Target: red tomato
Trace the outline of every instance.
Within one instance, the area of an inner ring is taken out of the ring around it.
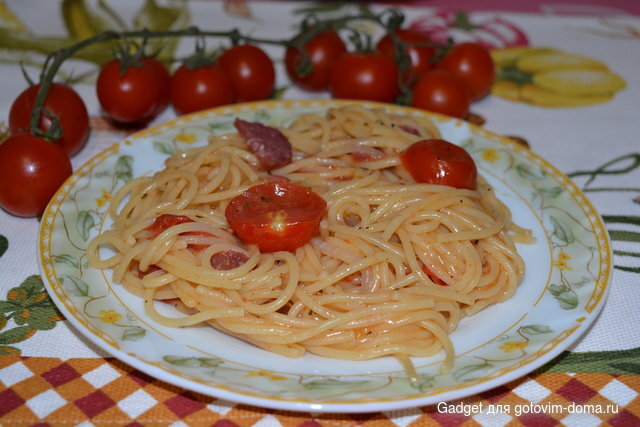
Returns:
[[[446,70],[455,75],[462,80],[467,88],[471,101],[477,100],[488,94],[493,84],[495,76],[495,66],[489,53],[488,49],[476,43],[468,42],[454,46],[452,50],[437,64],[438,68]]]
[[[471,102],[465,86],[457,77],[446,71],[437,69],[428,72],[421,78],[413,89],[412,104],[413,107],[424,109],[459,118],[464,118],[467,116]]]
[[[45,100],[43,108],[59,119],[62,130],[62,136],[55,143],[61,146],[69,156],[73,156],[82,149],[87,140],[90,131],[88,114],[85,104],[78,94],[71,87],[58,83],[53,83],[50,87]],[[19,95],[12,104],[9,114],[9,129],[12,135],[28,131],[30,118],[40,85],[36,84],[28,88]],[[41,114],[39,128],[46,133],[53,122],[52,118],[45,114]]]
[[[63,148],[42,138],[26,133],[10,136],[0,146],[0,206],[13,215],[24,217],[35,217],[41,215],[52,197],[61,185],[72,174],[72,166],[68,156]]]
[[[474,161],[467,151],[456,145],[441,139],[429,139],[419,141],[413,144],[400,155],[401,163],[417,182],[442,185],[458,188],[463,188],[475,190],[477,186],[477,169]]]
[[[194,222],[192,219],[184,215],[163,214],[155,218],[153,223],[146,228],[147,230],[151,231],[154,238],[161,234],[162,232],[171,227],[181,224],[185,223]]]
[[[430,43],[430,39],[425,35],[416,31],[408,29],[397,29],[396,34],[400,40],[406,44],[406,53],[409,57],[410,61],[410,67],[403,76],[403,80],[407,83],[414,84],[423,74],[432,69],[434,65],[431,61],[435,54],[436,50],[433,46],[417,45],[420,44]],[[396,59],[397,56],[391,36],[387,34],[378,41],[376,46],[376,50],[392,58]]]
[[[121,74],[121,62],[116,59],[110,61],[101,68],[96,85],[97,97],[105,113],[115,121],[125,124],[143,124],[153,119],[165,109],[169,102],[169,94],[170,76],[164,65],[154,58],[145,57],[140,60],[138,64],[127,67],[125,72]]]
[[[358,99],[385,102],[393,102],[398,93],[398,69],[393,59],[380,53],[374,52],[363,53],[357,52],[350,52],[342,55],[337,61],[332,69],[330,81],[330,89],[332,97],[337,98]]]
[[[262,252],[287,251],[292,251],[306,243],[318,233],[320,221],[326,209],[326,202],[316,193],[301,185],[288,181],[273,181],[254,186],[231,200],[225,211],[226,218],[230,226],[243,242],[257,245]]]
[[[286,70],[291,80],[297,85],[305,90],[314,91],[322,91],[328,89],[331,69],[339,57],[346,52],[346,45],[335,30],[326,30],[316,35],[301,48],[309,55],[310,64],[312,68],[308,74],[302,75],[298,72],[298,68],[301,64],[302,60],[302,56],[298,49],[291,47],[287,48],[285,56],[285,64]]]
[[[233,103],[234,97],[230,79],[220,67],[215,65],[209,65],[191,69],[185,65],[181,65],[173,74],[171,78],[170,89],[170,94],[171,102],[176,112],[180,115],[215,107],[220,105],[224,105]]]
[[[167,229],[174,226],[185,223],[194,222],[191,218],[185,215],[163,214],[155,218],[155,221],[145,229],[149,230],[152,234],[153,238],[155,238]],[[180,235],[197,236],[211,236],[209,233],[198,231],[182,233]],[[198,251],[201,251],[207,248],[207,245],[189,244],[188,246]]]
[[[272,93],[275,87],[275,69],[272,61],[266,53],[261,49],[253,45],[238,45],[228,49],[222,53],[219,59],[219,65],[223,68],[227,75],[231,79],[231,83],[237,102],[243,102],[267,99]]]

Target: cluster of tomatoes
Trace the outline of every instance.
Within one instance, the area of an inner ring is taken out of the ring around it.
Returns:
[[[258,45],[240,44],[225,50],[214,63],[193,67],[183,64],[171,74],[163,63],[152,57],[139,57],[132,64],[130,59],[114,59],[101,67],[96,84],[96,94],[104,114],[117,125],[138,126],[149,122],[172,104],[177,114],[185,114],[221,105],[265,99],[273,93],[275,85],[275,68],[271,59]],[[30,127],[31,116],[41,84],[31,85],[15,99],[10,110],[8,122],[10,137],[0,144],[0,207],[15,216],[30,217],[41,215],[52,196],[72,172],[71,158],[84,147],[90,131],[89,116],[84,101],[71,87],[61,83],[52,83],[47,93],[38,124],[41,135],[32,134]],[[56,128],[60,135],[54,137]]]
[[[427,36],[413,30],[401,28],[380,38],[372,49],[349,50],[338,32],[332,29],[315,32],[302,43],[288,45],[284,57],[285,69],[292,83],[309,92],[329,92],[333,98],[396,102],[408,87],[409,99],[404,101],[416,107],[460,118],[466,118],[472,102],[485,96],[491,88],[495,76],[494,66],[488,51],[478,44],[466,43],[450,46],[442,56],[442,47],[434,45]],[[100,68],[96,86],[96,94],[104,114],[116,124],[139,125],[147,123],[171,105],[179,115],[227,104],[267,99],[274,94],[276,75],[273,60],[256,44],[237,44],[223,51],[215,61],[194,66],[187,61],[170,73],[164,64],[152,57],[140,56],[133,62],[117,57]],[[70,158],[81,150],[88,138],[90,126],[86,107],[79,95],[69,86],[59,83],[51,83],[38,122],[39,134],[32,129],[32,113],[41,84],[29,86],[13,103],[8,120],[10,137],[0,145],[0,207],[17,216],[31,217],[40,215],[57,189],[72,173]]]
[[[359,99],[394,103],[401,94],[401,87],[408,88],[411,106],[465,119],[468,114],[471,103],[485,96],[490,91],[495,75],[495,68],[488,50],[479,44],[468,42],[449,47],[437,46],[424,34],[407,28],[401,28],[380,38],[373,49],[361,51],[348,51],[344,42],[335,30],[326,30],[319,33],[301,47],[307,54],[312,66],[311,71],[305,74],[299,72],[302,55],[298,49],[290,48],[286,51],[285,62],[288,75],[293,82],[302,88],[311,91],[329,91],[333,98]],[[409,59],[401,66],[403,57]],[[402,45],[404,52],[398,50]]]

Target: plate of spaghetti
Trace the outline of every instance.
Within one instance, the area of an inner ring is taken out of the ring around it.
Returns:
[[[129,136],[100,154],[76,171],[54,196],[41,221],[38,256],[43,280],[53,300],[80,333],[114,356],[149,375],[187,389],[231,401],[277,409],[319,412],[369,412],[427,405],[477,394],[525,375],[551,360],[581,336],[605,302],[611,270],[611,249],[602,220],[580,190],[553,166],[522,146],[466,122],[405,107],[366,102],[317,100],[313,101],[273,101],[234,105],[192,114]]]

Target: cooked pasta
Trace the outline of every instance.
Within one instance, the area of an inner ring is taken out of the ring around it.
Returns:
[[[439,137],[437,128],[427,119],[354,106],[329,109],[325,115],[305,114],[281,130],[290,142],[294,153],[289,163],[267,173],[260,166],[260,161],[238,133],[211,136],[207,145],[173,154],[159,173],[131,180],[115,196],[108,211],[114,223],[90,242],[88,259],[93,267],[113,270],[113,281],[144,298],[146,314],[155,322],[180,328],[203,323],[279,355],[298,357],[307,352],[332,358],[362,360],[388,355],[428,357],[445,351],[445,368],[451,365],[455,352],[449,336],[462,318],[511,297],[523,277],[525,267],[514,243],[514,237],[530,238],[526,231],[512,224],[509,210],[496,198],[490,186],[479,177],[477,191],[415,182],[398,161],[398,154],[418,140]],[[317,235],[293,251],[261,252],[255,245],[243,243],[231,230],[224,214],[230,200],[255,185],[275,179],[287,179],[311,189],[327,202]],[[153,234],[153,222],[166,213],[187,219]],[[159,300],[175,305],[181,314],[171,317],[161,315],[156,308]]]

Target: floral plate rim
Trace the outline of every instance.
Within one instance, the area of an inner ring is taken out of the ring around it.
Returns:
[[[371,102],[324,100],[306,101],[266,101],[220,107],[184,116],[133,134],[94,157],[74,173],[57,192],[42,217],[39,234],[38,259],[43,280],[50,295],[65,316],[80,333],[102,349],[135,368],[156,378],[193,391],[236,402],[275,409],[320,412],[366,412],[397,409],[461,398],[482,392],[523,376],[551,360],[579,338],[596,317],[608,294],[611,274],[611,246],[602,220],[584,194],[563,174],[545,160],[510,140],[463,121],[411,108]],[[383,379],[377,374],[361,374],[362,378],[371,379],[372,389],[362,388],[362,382],[345,380],[346,376],[333,377],[315,374],[283,375],[277,370],[244,371],[223,358],[170,355],[153,361],[128,347],[155,335],[135,321],[135,313],[118,314],[118,302],[92,315],[81,308],[94,291],[86,267],[81,264],[82,256],[54,253],[55,246],[75,247],[78,236],[87,238],[93,229],[102,225],[100,199],[78,196],[79,186],[97,186],[99,169],[108,163],[112,180],[122,179],[123,174],[131,174],[131,164],[113,160],[122,151],[153,148],[157,151],[168,151],[162,139],[195,125],[209,120],[213,123],[235,115],[282,112],[290,117],[307,110],[324,111],[331,107],[355,104],[369,108],[381,108],[400,114],[428,116],[451,132],[469,132],[469,141],[453,141],[464,145],[484,167],[484,172],[498,177],[501,166],[505,175],[499,178],[519,196],[538,218],[549,247],[549,275],[533,306],[548,307],[565,316],[562,331],[548,338],[553,331],[546,323],[523,324],[521,319],[494,339],[469,353],[484,362],[460,366],[458,379],[441,379],[426,367],[419,387],[403,383],[399,377],[389,374]],[[545,215],[546,203],[557,203],[563,209],[568,204],[578,211],[563,215]],[[581,262],[591,276],[573,277],[572,262]],[[291,395],[279,395],[273,388],[278,381],[296,391]],[[514,359],[495,360],[496,353],[517,355]],[[72,231],[64,215],[75,218],[76,229]],[[92,205],[82,210],[77,207],[83,200]],[[243,380],[243,376],[256,374],[258,379]],[[532,195],[523,196],[524,184]],[[583,240],[592,245],[585,253]],[[577,225],[571,223],[574,214],[579,220]],[[124,331],[115,327],[120,323],[125,325]],[[531,204],[540,203],[538,212]],[[525,347],[536,350],[528,355]],[[76,212],[67,212],[73,204]],[[492,347],[483,353],[483,347]],[[212,384],[210,376],[217,378]],[[77,270],[77,277],[70,274]]]

